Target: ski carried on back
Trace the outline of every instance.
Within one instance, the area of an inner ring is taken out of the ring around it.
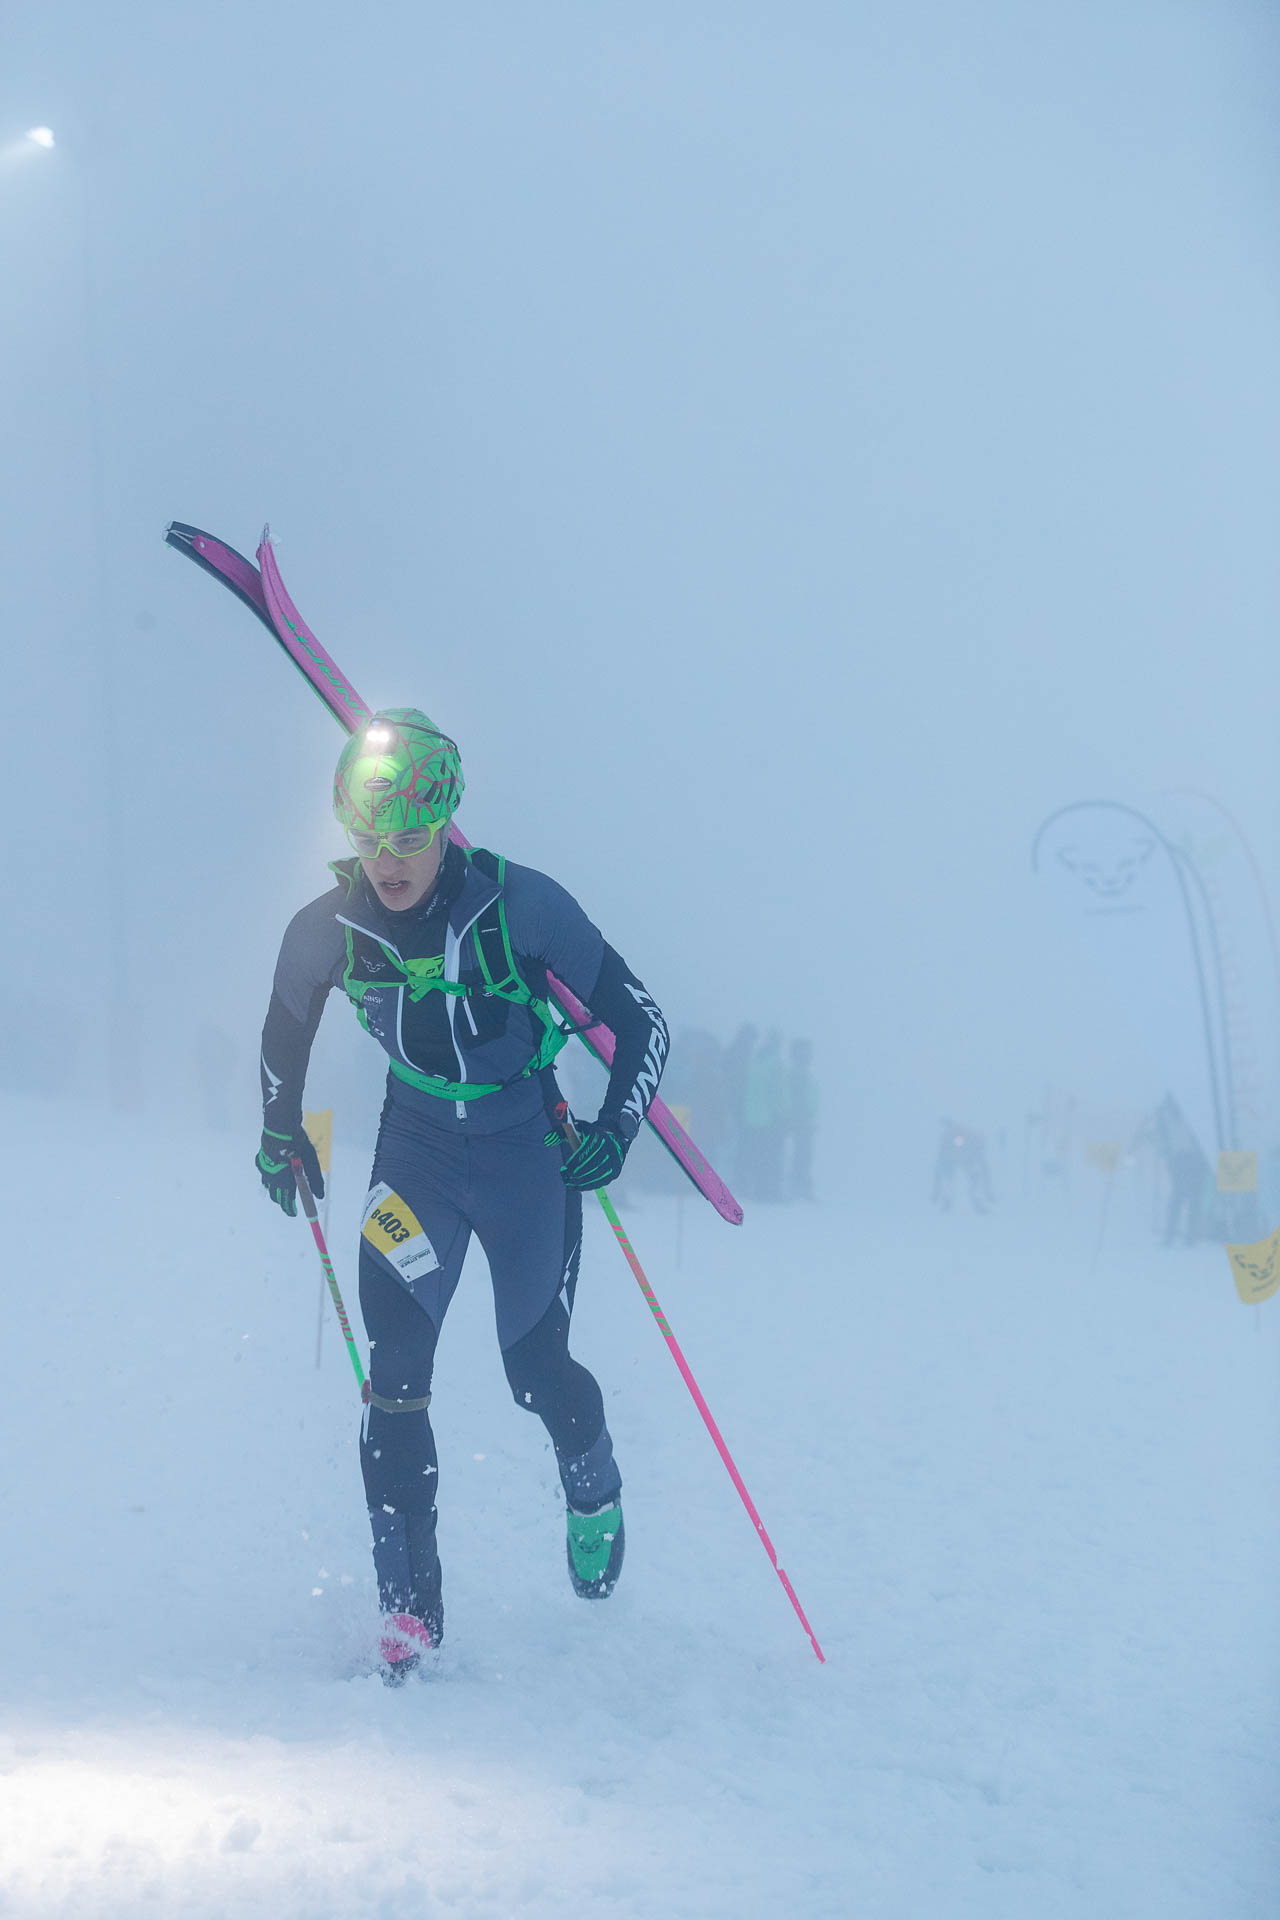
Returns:
[[[371,710],[307,626],[291,600],[280,575],[268,529],[264,529],[255,565],[235,550],[199,528],[175,520],[165,532],[166,542],[220,580],[258,617],[341,727],[349,734],[371,717]],[[653,1098],[646,1121],[694,1185],[730,1224],[741,1224],[744,1211],[692,1139],[659,1097]],[[613,1032],[602,1024],[588,1026],[589,1012],[563,983],[549,975],[550,997],[580,1033],[589,1050],[607,1067],[613,1060],[615,1045]],[[465,849],[470,844],[453,824],[449,836]]]

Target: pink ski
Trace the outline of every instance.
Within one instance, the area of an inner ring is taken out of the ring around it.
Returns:
[[[350,732],[370,718],[372,711],[346,679],[302,619],[287,593],[279,572],[270,538],[269,527],[265,527],[257,555],[266,602],[281,643],[329,709]]]

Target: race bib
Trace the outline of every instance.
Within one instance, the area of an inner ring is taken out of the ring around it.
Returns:
[[[387,1259],[407,1284],[439,1268],[441,1264],[428,1238],[412,1210],[386,1183],[380,1183],[369,1192],[363,1217],[362,1236]]]

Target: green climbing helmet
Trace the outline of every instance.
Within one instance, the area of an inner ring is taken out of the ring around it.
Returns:
[[[465,786],[457,744],[439,730],[426,714],[413,708],[382,708],[345,744],[334,775],[333,812],[358,853],[372,855],[385,843],[395,852],[407,854],[428,846],[454,814]]]

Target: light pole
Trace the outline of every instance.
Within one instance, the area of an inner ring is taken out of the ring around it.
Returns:
[[[69,171],[80,229],[80,288],[92,533],[91,625],[99,667],[99,734],[105,763],[100,816],[104,840],[102,870],[108,950],[105,1056],[102,1060],[109,1103],[119,1111],[136,1111],[141,1107],[140,1036],[131,991],[127,874],[115,787],[117,746],[121,728],[114,599],[110,591],[106,518],[106,486],[100,396],[102,372],[94,338],[98,304],[94,223],[86,171],[72,162]],[[53,129],[43,125],[28,129],[22,146],[50,153],[57,146]]]

